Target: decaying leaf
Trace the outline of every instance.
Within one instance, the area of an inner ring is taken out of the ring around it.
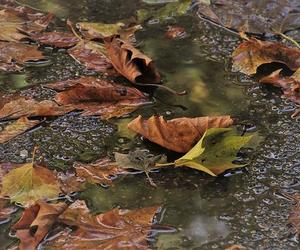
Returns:
[[[161,79],[160,75],[154,64],[154,63],[151,59],[135,48],[129,43],[120,39],[116,36],[105,39],[105,46],[107,50],[107,54],[110,59],[112,64],[117,71],[126,78],[130,81],[134,83],[160,83]]]
[[[0,36],[0,40],[2,41],[17,42],[25,38],[28,38],[28,34],[35,32],[39,32],[45,29],[53,18],[52,14],[39,13],[33,10],[28,7],[18,6],[20,7],[14,6],[5,6],[1,5],[0,8],[0,24],[2,28]]]
[[[48,116],[57,116],[62,115],[71,111],[76,108],[69,106],[61,106],[53,101],[48,100],[40,101],[41,102],[31,99],[26,99],[22,97],[15,100],[13,100],[5,104],[0,110],[0,119],[14,119],[22,117]]]
[[[32,249],[36,249],[39,244],[48,233],[60,214],[67,208],[67,204],[63,203],[51,204],[39,201],[33,205],[25,209],[19,221],[11,228],[16,231],[16,235],[20,240],[19,249],[22,250]]]
[[[146,96],[141,92],[135,88],[123,86],[123,85],[112,83],[105,80],[93,77],[80,77],[82,78],[73,79],[52,84],[48,84],[47,87],[55,90],[62,91],[56,95],[55,99],[59,104],[66,105],[70,105],[78,110],[84,110],[83,115],[98,115],[105,119],[108,119],[112,117],[119,117],[132,112],[140,106],[149,102]]]
[[[19,209],[16,206],[12,205],[10,205],[10,201],[7,199],[1,198],[0,196],[0,224],[2,224],[8,221],[9,221],[10,215],[17,211]]]
[[[85,66],[87,69],[101,72],[105,72],[108,69],[112,67],[112,66],[109,59],[107,58],[105,48],[103,44],[91,41],[85,41],[83,40],[80,42],[74,47],[68,50],[68,53],[76,60]]]
[[[191,0],[179,0],[179,1],[168,3],[165,6],[155,10],[142,9],[138,11],[138,20],[141,22],[145,21],[151,18],[158,20],[162,22],[167,19],[168,19],[186,14],[191,4]]]
[[[181,39],[185,37],[186,37],[187,34],[186,33],[184,28],[179,26],[168,26],[167,30],[165,34],[165,37],[168,39]]]
[[[115,153],[115,158],[117,165],[121,168],[128,169],[132,169],[139,170],[145,172],[150,183],[150,184],[155,186],[154,182],[152,180],[149,175],[150,171],[158,168],[154,165],[157,163],[161,163],[162,164],[167,162],[167,157],[164,155],[157,155],[153,156],[153,155],[144,150],[134,150],[136,151],[132,151],[127,154]]]
[[[300,67],[300,50],[293,48],[291,48],[279,43],[266,41],[262,41],[252,38],[239,45],[237,49],[233,53],[233,71],[239,71],[245,74],[251,75],[256,73],[258,67],[264,64],[268,64],[274,62],[280,63],[284,64],[292,70],[295,71]]]
[[[72,230],[65,229],[64,231],[60,232],[48,242],[46,244],[47,249],[107,249],[149,249],[147,242],[147,237],[151,229],[153,219],[159,208],[160,207],[151,207],[134,210],[128,210],[114,209],[108,212],[94,216],[90,213],[84,201],[77,200],[77,201],[68,207],[59,217],[59,221],[71,227]]]
[[[181,153],[185,153],[189,151],[199,140],[203,135],[208,128],[222,128],[231,126],[234,122],[230,116],[203,117],[191,118],[179,118],[167,121],[161,116],[153,116],[146,120],[139,116],[128,124],[128,128],[142,135],[149,140],[162,146],[168,149]]]
[[[175,161],[175,167],[185,166],[199,170],[207,173],[213,176],[219,175],[228,169],[237,168],[245,166],[246,165],[234,164],[233,162],[236,158],[237,154],[241,148],[245,146],[249,142],[253,135],[247,136],[240,136],[235,134],[232,129],[228,128],[212,128],[208,129],[199,141],[189,152],[179,159]]]
[[[0,143],[4,143],[10,140],[23,133],[39,124],[42,121],[36,120],[27,120],[29,119],[25,117],[21,117],[21,118],[5,127],[1,132],[0,130]]]
[[[37,47],[30,45],[18,43],[10,42],[0,42],[0,70],[7,71],[17,71],[22,69],[22,67],[26,62],[31,61],[38,61],[44,59],[42,52],[37,49]]]
[[[299,6],[297,2],[286,0],[277,1],[261,0],[253,1],[235,0],[197,0],[198,6],[198,15],[225,27],[236,31],[243,32],[269,35],[271,33],[271,29],[275,29],[285,33],[286,31],[297,30],[300,26],[299,24],[300,10]]]
[[[25,206],[30,206],[38,200],[54,198],[58,196],[60,192],[59,184],[53,172],[43,167],[35,165],[32,163],[27,163],[17,168],[13,169],[3,176],[2,181],[1,196],[8,196],[12,202],[17,202]]]
[[[30,36],[31,39],[43,45],[47,45],[59,48],[68,48],[73,46],[80,42],[79,38],[78,38],[71,33],[65,32],[58,32],[54,31],[52,32],[46,32],[38,34],[34,34]]]

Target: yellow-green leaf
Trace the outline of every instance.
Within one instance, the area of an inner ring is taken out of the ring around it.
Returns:
[[[236,158],[236,156],[240,149],[248,143],[252,137],[252,135],[246,136],[242,136],[236,135],[232,128],[213,128],[212,129],[208,129],[201,139],[199,141],[189,152],[179,159],[175,161],[175,167],[185,166],[199,170],[207,173],[213,176],[220,174],[228,169],[236,168],[245,166],[246,165],[234,164],[233,162]]]
[[[12,202],[16,202],[20,203],[25,206],[29,206],[38,200],[50,199],[58,196],[60,192],[59,184],[55,176],[51,171],[46,168],[39,166],[37,166],[32,163],[28,163],[17,168],[12,170],[3,177],[2,181],[2,185],[1,196],[9,196]]]

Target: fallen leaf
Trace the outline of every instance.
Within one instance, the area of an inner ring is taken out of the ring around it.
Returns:
[[[215,176],[220,174],[229,169],[243,167],[245,165],[237,164],[232,163],[236,158],[237,154],[241,148],[245,146],[249,142],[253,135],[247,136],[240,136],[235,134],[232,129],[228,128],[212,128],[208,129],[199,141],[189,152],[179,159],[175,161],[175,167],[180,167],[184,166],[199,170],[205,172],[210,175]]]
[[[39,32],[45,29],[53,18],[52,14],[39,13],[29,8],[30,7],[5,6],[1,5],[0,8],[0,23],[2,30],[0,36],[0,40],[5,41],[13,42],[17,42],[25,38],[28,38],[28,33]]]
[[[31,205],[38,200],[55,198],[59,195],[60,191],[59,184],[53,172],[43,167],[35,165],[32,163],[27,163],[12,170],[3,176],[2,181],[2,187],[0,195],[4,196],[8,196],[12,202],[17,202],[27,207]]]
[[[239,71],[245,74],[251,75],[256,73],[259,66],[275,62],[284,64],[288,67],[293,71],[296,71],[300,66],[300,50],[293,48],[291,48],[279,43],[266,41],[262,41],[252,38],[246,41],[245,41],[239,45],[237,49],[233,53],[233,71]]]
[[[128,87],[118,84],[109,82],[105,80],[93,77],[82,77],[46,85],[47,87],[61,92],[56,95],[55,99],[59,104],[66,105],[70,105],[78,110],[84,110],[83,115],[96,115],[100,116],[104,119],[108,119],[112,117],[119,117],[132,112],[140,106],[149,102],[146,96],[136,88]]]
[[[286,197],[296,202],[296,205],[292,212],[290,214],[288,219],[288,223],[292,226],[292,233],[295,234],[300,234],[300,195],[291,195],[285,194]]]
[[[62,115],[71,111],[76,108],[69,106],[61,106],[53,101],[48,100],[40,101],[40,102],[33,99],[26,99],[22,97],[15,100],[13,100],[5,104],[0,110],[0,119],[15,119],[21,117],[50,116],[57,116]]]
[[[58,32],[54,31],[52,32],[46,32],[38,34],[34,34],[30,36],[31,39],[43,45],[47,45],[59,48],[67,48],[72,47],[81,41],[79,39],[71,33],[65,32]]]
[[[105,213],[97,215],[92,215],[89,211],[84,201],[77,200],[77,201],[68,207],[59,217],[60,222],[64,223],[72,228],[72,230],[65,230],[59,233],[50,241],[46,242],[45,247],[52,249],[122,249],[149,249],[147,242],[147,238],[152,226],[153,220],[154,217],[159,208],[158,206],[132,210],[114,209]]]
[[[168,39],[181,39],[185,37],[186,37],[187,34],[186,33],[184,28],[183,27],[175,26],[168,26],[167,30],[165,34],[165,37]]]
[[[130,81],[134,83],[160,83],[161,79],[158,71],[155,66],[153,61],[126,41],[123,41],[116,36],[105,40],[105,46],[107,50],[107,54],[110,59],[112,64],[117,71],[126,78]]]
[[[275,71],[269,75],[260,79],[259,82],[262,83],[267,84],[271,84],[277,87],[281,88],[284,94],[284,97],[298,104],[300,104],[300,68],[291,76],[283,76],[280,74],[282,70],[280,69]]]
[[[16,236],[20,239],[19,250],[32,249],[37,249],[39,244],[48,233],[56,221],[59,215],[67,208],[67,204],[63,203],[51,204],[39,201],[33,205],[25,209],[21,217],[17,223],[13,225],[12,229],[16,231]]]
[[[38,61],[44,59],[42,52],[37,49],[37,47],[30,45],[18,43],[10,42],[0,42],[0,70],[7,71],[18,71],[22,69],[22,67],[26,62],[31,61]]]
[[[19,209],[16,206],[12,205],[10,205],[10,201],[7,199],[1,198],[0,196],[0,224],[2,224],[9,221],[10,215],[14,213]]]
[[[276,29],[284,33],[287,31],[295,30],[300,27],[299,23],[300,9],[296,2],[287,0],[277,1],[273,1],[271,2],[267,0],[257,1],[231,0],[210,0],[212,1],[204,0],[196,0],[195,6],[197,2],[198,11],[198,15],[205,19],[207,19],[227,28],[240,32],[242,31],[249,33],[264,34],[271,35],[271,29]]]
[[[180,16],[186,14],[191,4],[191,0],[182,0],[174,2],[168,3],[165,6],[158,9],[148,9],[142,9],[137,12],[139,22],[143,22],[148,20],[152,18],[162,22],[167,19],[173,18],[177,16]]]
[[[7,126],[1,131],[0,132],[0,143],[4,143],[10,140],[32,128],[41,123],[40,122],[39,120],[28,120],[28,118],[24,117],[22,117],[18,119],[18,120]]]
[[[85,41],[83,40],[80,42],[74,47],[68,50],[68,52],[75,60],[84,65],[87,69],[96,71],[100,72],[104,72],[108,69],[112,67],[110,60],[107,58],[105,48],[103,44],[91,41]]]
[[[132,151],[127,154],[115,153],[115,158],[117,165],[121,168],[128,169],[132,169],[139,170],[145,172],[146,175],[151,185],[155,186],[154,182],[152,180],[149,175],[150,171],[158,168],[154,165],[157,163],[166,163],[168,158],[164,155],[157,155],[153,156],[153,155],[144,150],[134,150],[136,151]]]
[[[225,249],[226,250],[247,250],[247,248],[241,245],[240,245],[234,244],[236,245],[233,245]]]
[[[161,116],[153,116],[146,120],[139,116],[128,124],[128,128],[135,132],[140,134],[149,140],[162,146],[173,151],[181,153],[185,153],[191,149],[203,135],[208,128],[228,127],[232,125],[233,121],[230,116],[203,117],[191,118],[179,118],[167,121]]]

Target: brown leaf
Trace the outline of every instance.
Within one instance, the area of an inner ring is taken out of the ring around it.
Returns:
[[[33,99],[26,99],[22,97],[15,100],[9,102],[4,105],[0,110],[0,119],[14,119],[25,116],[27,117],[44,116],[57,116],[62,115],[71,111],[75,109],[74,107],[70,106],[60,106],[56,103],[52,101],[48,100],[40,101],[40,102]]]
[[[186,37],[187,34],[186,33],[184,28],[183,27],[175,26],[168,26],[167,30],[165,34],[165,37],[168,39],[180,39]]]
[[[5,199],[0,197],[0,224],[2,224],[8,221],[9,221],[10,215],[17,211],[18,208],[17,207],[13,205],[9,205],[10,203],[9,199]]]
[[[246,250],[247,248],[241,245],[234,244],[236,245],[232,245],[232,246],[225,249],[226,250]]]
[[[79,38],[78,38],[71,33],[63,32],[58,32],[55,31],[51,32],[46,32],[39,34],[35,34],[31,35],[31,39],[36,41],[41,44],[46,45],[48,45],[59,48],[66,48],[71,47],[75,45],[80,42]]]
[[[105,39],[105,46],[107,50],[108,57],[110,58],[112,64],[117,71],[126,78],[130,81],[134,83],[160,83],[161,79],[160,75],[154,64],[152,60],[127,42],[123,41],[116,36]]]
[[[87,164],[79,163],[75,163],[74,166],[76,172],[70,172],[66,174],[60,173],[58,175],[59,182],[60,180],[62,190],[66,193],[81,191],[85,188],[85,184],[89,183],[111,185],[112,183],[112,177],[122,174],[126,174],[127,172],[126,170],[117,166],[116,163],[107,158],[103,158],[91,163]]]
[[[296,195],[290,196],[288,194],[288,198],[290,198],[296,202],[296,205],[292,212],[290,214],[288,220],[289,224],[291,224],[293,229],[293,233],[296,234],[300,234],[300,195]]]
[[[132,112],[142,105],[149,102],[144,94],[135,88],[123,86],[123,85],[113,83],[94,77],[83,77],[75,79],[69,80],[46,85],[47,87],[55,90],[62,91],[56,95],[55,99],[59,104],[66,105],[70,105],[78,110],[84,110],[83,115],[98,115],[105,119],[108,119],[112,117],[119,117]]]
[[[233,68],[235,71],[239,71],[246,74],[251,75],[256,73],[259,66],[270,63],[275,62],[284,64],[292,70],[295,71],[300,67],[300,50],[293,48],[287,47],[282,44],[274,42],[262,41],[252,38],[239,45],[237,49],[233,53]]]
[[[173,151],[181,153],[185,153],[189,151],[199,140],[203,135],[207,129],[212,128],[223,128],[231,126],[234,123],[230,116],[203,117],[191,118],[179,118],[167,121],[161,116],[152,116],[147,120],[139,116],[128,124],[128,128],[135,132],[140,134],[149,140],[162,146]]]
[[[7,126],[1,131],[0,132],[0,143],[4,143],[34,127],[40,123],[40,121],[38,120],[28,120],[28,118],[24,117],[22,117],[18,119],[18,120]]]
[[[77,201],[70,206],[64,213],[60,215],[59,220],[63,223],[73,228],[73,231],[65,230],[61,232],[51,241],[47,243],[46,247],[53,249],[105,249],[109,250],[118,249],[150,249],[147,245],[147,237],[151,229],[153,219],[159,207],[151,207],[134,210],[128,210],[114,209],[108,212],[94,216],[90,213],[84,201]]]
[[[102,44],[96,42],[90,41],[82,41],[79,43],[74,47],[68,50],[69,55],[79,62],[84,65],[87,69],[96,71],[100,72],[104,72],[112,66],[109,59],[107,57],[105,53],[105,49]]]
[[[298,104],[300,104],[300,69],[297,70],[294,74],[294,75],[287,77],[281,75],[281,69],[280,69],[276,71],[275,71],[269,75],[259,80],[260,83],[269,84],[279,87],[282,89],[285,98],[289,99]]]
[[[29,61],[37,61],[45,58],[42,53],[42,52],[37,49],[37,47],[29,45],[11,42],[10,43],[6,42],[0,42],[0,70],[9,71],[17,71],[22,69],[23,64]]]
[[[20,250],[31,249],[36,249],[39,244],[48,233],[51,228],[56,221],[58,217],[68,206],[64,203],[50,204],[43,202],[39,201],[32,206],[28,208],[26,208],[21,217],[19,221],[11,228],[16,231],[16,235],[20,240],[20,244],[19,246]]]

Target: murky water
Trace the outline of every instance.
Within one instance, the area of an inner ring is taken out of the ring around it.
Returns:
[[[262,87],[244,76],[230,72],[230,55],[239,40],[237,36],[198,19],[192,10],[187,15],[166,20],[162,23],[151,21],[144,24],[144,29],[137,34],[137,42],[145,53],[154,59],[164,78],[165,85],[180,90],[187,90],[189,95],[182,97],[175,97],[157,89],[155,93],[156,103],[141,109],[127,119],[117,119],[106,122],[96,118],[84,118],[75,113],[44,122],[40,127],[0,146],[0,162],[26,162],[35,144],[39,146],[47,164],[52,168],[65,170],[71,166],[73,161],[91,161],[106,155],[112,156],[115,151],[126,152],[137,147],[146,149],[153,153],[161,153],[161,148],[129,133],[125,126],[128,121],[140,114],[147,116],[159,114],[169,118],[184,116],[195,116],[225,114],[231,114],[260,134],[264,139],[253,156],[247,169],[216,178],[188,169],[163,170],[151,174],[158,188],[150,186],[145,175],[141,174],[117,178],[112,187],[106,188],[92,185],[79,196],[86,200],[91,211],[98,213],[117,207],[132,209],[152,205],[162,205],[163,209],[160,215],[160,223],[175,227],[175,232],[158,232],[151,244],[153,248],[163,250],[172,249],[223,249],[234,244],[241,244],[250,249],[299,249],[298,240],[288,232],[287,217],[293,204],[278,195],[278,191],[293,193],[299,191],[300,153],[300,122],[289,118],[295,108],[294,104],[280,98],[280,92],[274,89]],[[63,50],[59,51],[46,49],[52,64],[46,67],[28,67],[23,74],[0,74],[0,91],[6,93],[20,90],[25,94],[42,99],[53,95],[52,91],[40,88],[38,84],[69,78],[88,73],[78,64],[73,61]],[[137,9],[149,6],[134,0],[87,0],[83,1],[39,0],[23,1],[39,9],[53,12],[61,18],[71,18],[74,22],[84,20],[91,21],[114,22],[134,15]],[[163,35],[169,24],[179,25],[185,28],[188,36],[180,40],[167,40]],[[0,226],[0,244],[4,250],[15,240],[8,235],[9,222]],[[31,86],[35,86],[34,91],[27,89]]]

